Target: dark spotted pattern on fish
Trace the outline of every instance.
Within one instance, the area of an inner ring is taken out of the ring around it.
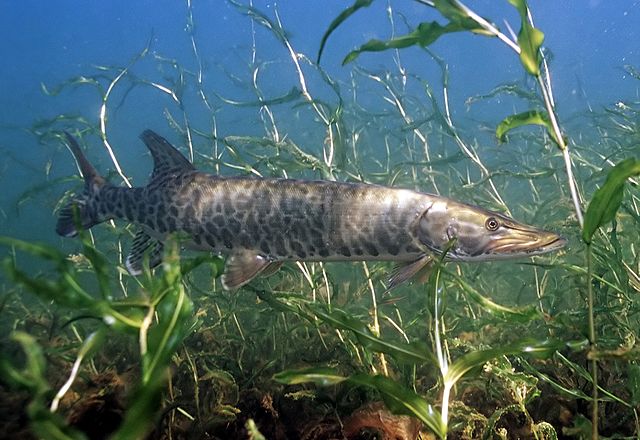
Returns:
[[[261,254],[277,260],[410,260],[426,249],[411,232],[411,225],[431,203],[429,196],[407,190],[360,184],[282,179],[264,179],[237,177],[220,177],[196,171],[190,171],[180,174],[159,175],[145,188],[105,188],[94,202],[102,217],[119,218],[142,225],[153,236],[163,240],[168,232],[183,232],[192,239],[192,247],[226,254],[236,249],[256,250]]]

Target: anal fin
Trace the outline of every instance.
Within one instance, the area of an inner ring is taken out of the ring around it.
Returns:
[[[131,249],[126,259],[125,264],[127,269],[130,274],[135,276],[140,275],[143,271],[145,259],[147,259],[149,268],[152,269],[160,265],[162,261],[164,244],[153,238],[144,231],[139,231],[135,235]]]
[[[275,262],[269,258],[247,250],[233,252],[226,260],[224,272],[221,278],[222,287],[226,290],[234,290],[239,288],[248,283],[257,276],[263,273],[272,273],[279,268],[279,262]]]
[[[412,262],[398,266],[394,269],[389,278],[387,292],[412,279],[418,278],[426,280],[427,279],[434,260],[433,256],[429,255],[425,255]]]

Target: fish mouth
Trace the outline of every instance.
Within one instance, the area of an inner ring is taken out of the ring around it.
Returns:
[[[484,255],[490,259],[511,258],[522,256],[530,256],[543,254],[555,251],[564,247],[567,243],[567,239],[553,232],[532,230],[512,230],[510,235],[505,236],[498,238],[493,241],[485,248]]]

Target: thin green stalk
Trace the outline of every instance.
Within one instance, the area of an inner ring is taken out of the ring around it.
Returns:
[[[448,360],[444,351],[440,335],[441,330],[440,309],[439,304],[441,298],[438,287],[440,283],[440,267],[437,267],[434,276],[434,290],[433,295],[434,307],[433,311],[434,317],[434,340],[435,350],[440,370],[443,380],[443,390],[441,408],[441,423],[446,430],[448,426],[448,413],[451,389],[455,385],[455,381],[447,380],[447,375],[449,371],[449,365]]]
[[[586,250],[587,280],[588,310],[589,338],[591,355],[596,349],[596,338],[594,314],[594,303],[592,283],[592,258],[591,245],[587,244]],[[598,440],[598,392],[597,359],[594,355],[590,362],[593,387],[592,394],[592,440]]]
[[[378,312],[378,306],[374,287],[370,272],[368,267],[367,262],[362,262],[363,267],[372,299],[371,312],[370,312],[372,319],[371,330],[374,335],[379,338],[381,334]],[[378,355],[383,375],[389,377],[389,372],[387,362],[384,353],[379,353]]]
[[[536,76],[539,84],[555,136],[559,143],[559,146],[562,152],[571,196],[579,225],[582,229],[584,223],[580,200],[572,170],[572,164],[568,146],[564,140],[558,122],[554,107],[549,93],[550,87],[550,77],[543,78],[541,74]]]

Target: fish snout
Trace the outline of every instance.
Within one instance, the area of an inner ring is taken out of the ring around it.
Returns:
[[[489,249],[489,253],[500,259],[500,256],[509,257],[538,255],[558,250],[566,245],[567,239],[556,233],[535,228],[523,227],[510,227],[503,236],[495,238]]]

